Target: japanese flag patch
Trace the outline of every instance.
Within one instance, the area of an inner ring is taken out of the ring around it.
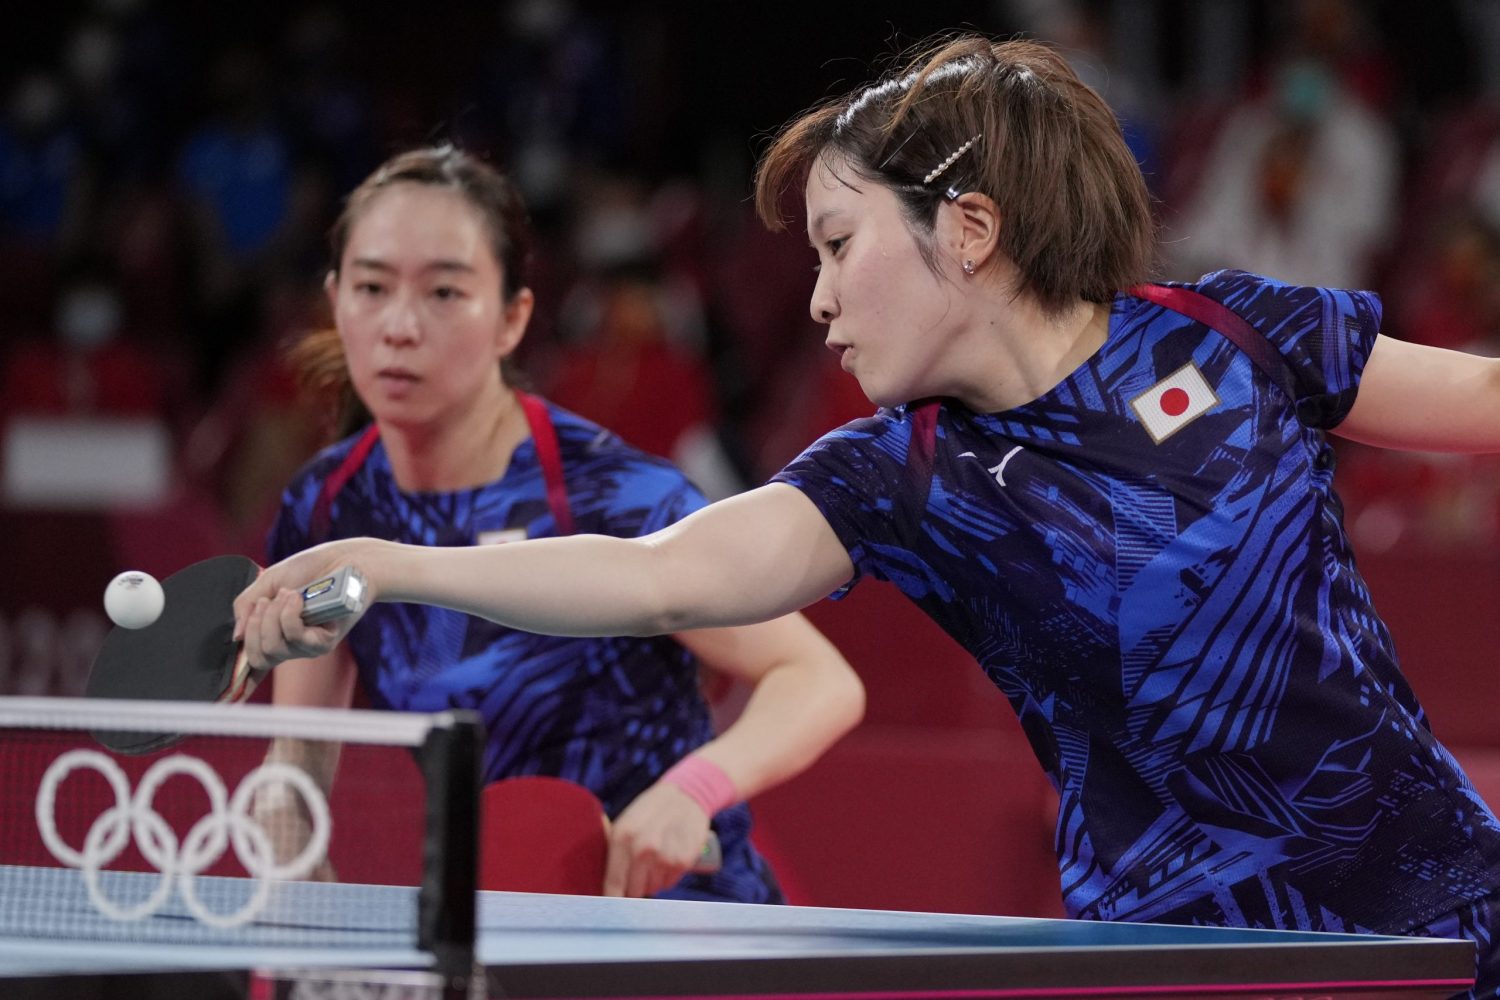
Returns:
[[[1219,403],[1218,397],[1194,364],[1190,362],[1131,400],[1131,404],[1143,425],[1156,443],[1161,442]]]

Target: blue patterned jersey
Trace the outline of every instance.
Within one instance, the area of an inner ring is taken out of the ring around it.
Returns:
[[[712,721],[698,690],[698,661],[671,637],[563,638],[522,632],[450,610],[421,605],[380,603],[367,613],[346,639],[357,664],[362,687],[375,707],[421,711],[467,708],[481,714],[487,735],[483,764],[485,781],[535,774],[563,777],[592,789],[612,818],[678,760],[713,737]],[[349,438],[320,453],[291,482],[270,537],[269,558],[277,561],[318,541],[362,535],[424,545],[468,545],[557,534],[540,462],[531,438],[519,444],[501,480],[454,492],[405,493],[396,485],[384,446],[378,443],[332,501],[326,536],[308,539],[312,512],[325,480],[346,458],[356,439]],[[550,404],[576,532],[632,537],[660,529],[704,505],[705,499],[674,466],[627,446],[616,435]],[[749,843],[749,810],[742,804],[719,813],[713,821],[726,857],[722,871],[712,876],[689,876],[667,895],[765,902],[780,901],[768,869]]]
[[[1106,342],[1094,356],[1046,395],[1012,410],[982,415],[946,399],[938,407],[930,468],[911,458],[916,409],[886,410],[822,437],[777,477],[810,496],[848,550],[857,573],[891,581],[970,652],[1009,700],[1060,795],[1056,842],[1064,902],[1075,917],[1395,933],[1426,922],[1500,887],[1500,828],[1431,730],[1396,662],[1392,641],[1355,566],[1332,487],[1333,455],[1323,433],[1347,415],[1380,323],[1380,302],[1369,293],[1293,287],[1240,272],[1218,272],[1189,287],[1237,312],[1270,343],[1290,374],[1290,395],[1225,337],[1186,317],[1125,293],[1115,298]]]

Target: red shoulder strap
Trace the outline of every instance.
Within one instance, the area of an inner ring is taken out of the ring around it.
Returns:
[[[939,413],[939,400],[930,399],[911,407],[908,412],[913,424],[908,457],[908,467],[924,478],[931,475],[934,461],[937,420]]]
[[[312,544],[317,544],[325,540],[330,526],[330,517],[333,501],[348,481],[363,464],[379,439],[378,426],[372,422],[352,447],[343,460],[324,481],[311,515],[309,526],[309,539]]]
[[[926,484],[929,491],[934,463],[937,423],[940,407],[940,399],[933,398],[909,404],[907,414],[912,423],[911,435],[908,447],[907,467],[916,481]]]
[[[1156,304],[1208,326],[1236,345],[1292,402],[1296,400],[1293,375],[1285,360],[1266,337],[1242,317],[1216,300],[1187,288],[1154,284],[1143,284],[1127,288],[1128,293]]]
[[[549,506],[560,535],[573,534],[574,526],[565,483],[558,440],[545,403],[534,396],[516,389],[516,395],[525,413],[542,469]],[[333,501],[366,460],[379,439],[378,425],[372,423],[356,442],[344,459],[325,480],[312,512],[309,528],[309,540],[314,544],[326,540]]]
[[[560,536],[574,533],[574,524],[568,499],[558,440],[545,403],[540,398],[516,389],[515,394],[521,403],[529,424],[535,448],[542,468],[550,508]]]

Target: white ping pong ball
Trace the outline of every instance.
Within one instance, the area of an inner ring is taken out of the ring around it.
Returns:
[[[107,615],[114,624],[127,629],[139,629],[149,626],[158,619],[164,607],[164,593],[159,582],[149,574],[138,571],[127,571],[119,574],[109,583],[104,596],[104,604]]]

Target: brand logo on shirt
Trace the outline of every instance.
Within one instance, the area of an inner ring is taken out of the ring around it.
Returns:
[[[1131,404],[1141,422],[1156,443],[1160,443],[1218,404],[1220,400],[1196,366],[1191,361],[1132,400]]]
[[[1012,448],[996,466],[988,467],[987,471],[993,475],[998,485],[1005,486],[1004,469],[1014,456],[1022,450],[1022,446],[1018,445]],[[966,457],[979,458],[974,452],[968,451],[959,454],[958,458]]]

